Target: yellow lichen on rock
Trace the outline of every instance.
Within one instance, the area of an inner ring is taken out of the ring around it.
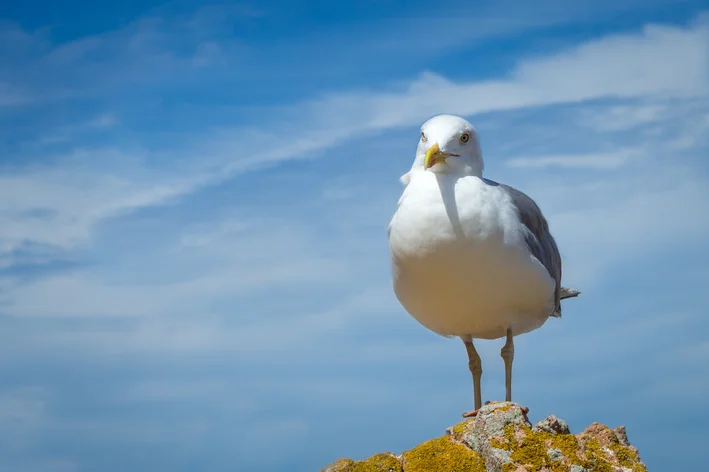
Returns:
[[[469,434],[473,424],[474,420],[468,420],[457,423],[455,426],[449,427],[445,432],[452,437],[455,441],[462,442],[465,434]]]
[[[322,470],[322,472],[403,472],[403,466],[397,457],[389,453],[378,453],[362,461],[355,461],[351,459],[341,459],[331,464]]]
[[[511,424],[505,427],[504,441],[498,440],[491,442],[493,446],[510,452],[511,461],[502,466],[502,472],[509,472],[517,470],[519,466],[524,466],[527,471],[534,472],[544,470],[555,472],[561,472],[568,471],[572,465],[583,465],[583,461],[578,457],[579,445],[576,437],[570,434],[554,434],[544,431],[534,431],[526,425],[517,426],[520,430],[518,435],[515,429],[515,425]],[[549,455],[548,450],[558,451],[560,458],[556,460]]]
[[[350,459],[342,458],[330,464],[321,470],[321,472],[350,472],[353,470],[353,466],[356,464],[354,460]]]
[[[403,453],[400,457],[389,453],[378,454],[363,461],[356,462],[350,459],[342,459],[325,468],[323,472],[552,472],[616,472],[621,471],[648,472],[640,458],[637,449],[630,444],[624,427],[613,429],[595,422],[579,434],[573,435],[564,421],[552,415],[532,426],[526,415],[526,409],[510,402],[489,403],[482,407],[475,418],[457,423],[446,430],[446,435],[425,442]]]
[[[521,432],[517,431],[514,424],[505,426],[504,440],[494,438],[490,441],[492,446],[510,452],[511,461],[502,466],[502,472],[512,472],[523,466],[527,471],[534,472],[540,471],[561,472],[567,471],[575,464],[589,471],[602,472],[615,472],[619,466],[638,472],[648,472],[635,451],[621,443],[611,429],[599,424],[588,433],[588,430],[580,435],[581,440],[572,434],[554,434],[544,431],[534,431],[525,425],[517,426]],[[599,440],[594,434],[603,433],[603,439]],[[556,455],[550,455],[548,451],[555,451]]]
[[[485,472],[485,466],[482,459],[478,454],[467,447],[452,440],[450,436],[442,436],[442,437],[430,440],[404,453],[402,458],[405,472]]]
[[[647,472],[647,468],[640,460],[636,450],[632,446],[623,444],[618,437],[617,433],[604,425],[598,423],[594,423],[578,435],[583,451],[588,459],[587,466],[588,470],[593,470],[614,472],[618,466],[637,472]]]

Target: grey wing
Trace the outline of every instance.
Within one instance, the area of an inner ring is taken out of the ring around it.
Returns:
[[[548,223],[541,210],[533,199],[515,188],[502,184],[497,184],[509,194],[518,211],[519,217],[526,230],[524,235],[526,243],[532,255],[541,262],[555,282],[555,308],[550,316],[561,317],[561,307],[560,300],[565,297],[565,289],[561,288],[562,266],[560,254],[556,243],[549,230]]]

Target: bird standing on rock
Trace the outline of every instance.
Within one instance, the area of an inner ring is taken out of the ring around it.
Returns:
[[[443,336],[461,338],[465,345],[473,378],[475,411],[481,407],[481,361],[472,340],[507,338],[501,353],[505,365],[506,401],[511,401],[512,365],[514,354],[513,337],[540,328],[549,317],[561,317],[561,299],[578,296],[579,292],[561,287],[562,264],[558,248],[540,209],[530,197],[516,189],[484,178],[482,154],[477,132],[471,123],[457,115],[437,115],[423,124],[413,167],[400,180],[406,185],[388,229],[394,291],[405,310],[425,327]]]

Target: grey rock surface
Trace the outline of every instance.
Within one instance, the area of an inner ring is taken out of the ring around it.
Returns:
[[[481,455],[485,462],[487,470],[491,472],[501,472],[503,464],[511,462],[510,452],[498,446],[497,442],[504,439],[505,427],[509,425],[525,426],[532,427],[523,408],[518,404],[510,402],[490,402],[482,407],[478,412],[469,435],[467,436],[466,441],[470,447]]]
[[[568,424],[563,420],[560,419],[553,415],[551,415],[546,418],[535,425],[532,429],[535,432],[545,431],[551,434],[569,434],[570,432]]]

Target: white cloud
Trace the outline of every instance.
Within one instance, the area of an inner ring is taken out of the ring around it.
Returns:
[[[699,22],[686,28],[649,26],[639,33],[616,35],[590,41],[557,54],[523,61],[507,79],[457,84],[429,72],[413,82],[406,91],[394,93],[345,93],[294,106],[289,110],[273,110],[272,116],[312,117],[287,125],[276,141],[267,133],[241,129],[231,130],[226,134],[204,136],[206,144],[181,154],[200,164],[179,165],[170,176],[148,171],[139,161],[148,157],[110,150],[83,150],[84,160],[77,168],[67,165],[75,156],[58,159],[63,169],[33,168],[0,176],[0,252],[7,262],[8,254],[26,243],[71,248],[87,240],[94,224],[99,220],[146,206],[159,205],[240,172],[289,159],[306,157],[362,133],[418,123],[430,115],[443,111],[468,115],[490,111],[582,101],[602,97],[682,96],[708,93],[709,29],[705,23]],[[256,156],[238,155],[242,142],[276,142],[273,146],[260,149]],[[107,173],[94,163],[131,161],[134,165]],[[590,162],[586,157],[555,162],[568,165]],[[28,216],[37,208],[52,216],[42,218]],[[606,157],[606,165],[611,166],[620,159]],[[143,177],[136,181],[135,174]]]
[[[709,128],[709,102],[706,98],[676,99],[666,99],[658,97],[647,97],[619,105],[590,105],[580,113],[580,124],[595,131],[619,134],[626,131],[633,131],[637,133],[636,140],[647,141],[661,141],[662,146],[668,153],[689,150],[709,142],[707,136]]]
[[[622,166],[630,160],[640,154],[636,149],[628,149],[615,152],[586,154],[578,155],[558,155],[531,157],[517,157],[506,161],[506,165],[513,168],[542,168],[555,166],[565,168],[605,170],[612,170]]]
[[[6,22],[0,22],[0,38],[3,44],[11,44],[21,53],[3,52],[0,56],[0,73],[10,87],[29,89],[22,102],[36,104],[81,97],[88,97],[128,85],[157,84],[165,81],[180,82],[192,69],[223,65],[222,57],[236,58],[243,51],[244,45],[231,34],[226,34],[236,21],[253,19],[258,15],[254,9],[222,6],[218,8],[203,7],[192,13],[183,15],[170,15],[165,8],[155,8],[147,15],[134,20],[117,29],[80,37],[54,45],[43,29],[28,32]],[[0,107],[5,94],[0,91]],[[17,105],[16,100],[5,105]]]
[[[577,228],[569,243],[597,250],[609,245],[620,247],[625,251],[639,250],[644,251],[656,245],[667,245],[675,242],[680,243],[678,237],[681,233],[681,244],[690,244],[709,232],[709,216],[702,211],[703,205],[709,201],[709,186],[705,180],[675,184],[669,188],[637,191],[627,198],[617,199],[614,208],[602,206],[577,212],[555,214],[555,224],[562,228]]]
[[[544,210],[561,251],[565,266],[565,283],[580,290],[589,289],[602,282],[602,276],[614,267],[644,257],[655,258],[654,253],[667,254],[680,252],[684,247],[698,244],[709,235],[709,216],[700,210],[709,202],[709,181],[678,165],[665,171],[666,175],[656,173],[652,170],[661,164],[648,155],[644,171],[631,170],[617,175],[605,173],[596,178],[565,184],[553,184],[543,177],[526,186],[524,190],[532,196]]]
[[[553,55],[523,60],[510,74],[510,78],[457,84],[437,74],[428,72],[412,83],[405,92],[382,94],[364,93],[339,96],[317,102],[314,107],[323,120],[352,116],[359,116],[362,128],[381,129],[397,126],[417,124],[429,116],[443,111],[465,115],[535,106],[577,102],[602,98],[630,98],[656,95],[681,97],[707,94],[709,90],[709,27],[704,23],[697,23],[688,28],[646,26],[640,34],[613,35],[590,41]]]
[[[104,113],[95,116],[85,121],[77,123],[72,123],[55,128],[49,133],[40,137],[35,144],[46,145],[50,145],[58,143],[72,143],[73,140],[80,140],[83,134],[101,132],[109,130],[119,124],[119,119],[114,115],[110,113]]]
[[[30,245],[38,261],[51,259],[53,250],[71,251],[90,242],[96,223],[134,210],[167,203],[251,168],[298,157],[315,157],[321,151],[364,133],[415,124],[440,109],[467,114],[613,97],[639,99],[638,107],[613,104],[610,112],[584,115],[591,130],[616,133],[644,128],[649,137],[643,148],[625,138],[604,143],[612,151],[565,152],[560,144],[549,154],[513,156],[509,168],[539,168],[523,187],[542,204],[563,250],[569,283],[584,291],[564,320],[519,341],[520,364],[563,358],[566,378],[554,371],[552,382],[518,384],[523,389],[548,397],[548,390],[597,392],[600,381],[612,389],[621,374],[630,375],[631,365],[623,369],[592,368],[579,373],[577,358],[600,364],[630,355],[656,360],[643,347],[697,321],[678,312],[633,315],[589,330],[594,323],[612,319],[602,305],[613,304],[612,314],[620,319],[633,287],[599,293],[599,280],[612,274],[609,268],[655,252],[667,255],[680,244],[700,244],[709,233],[709,218],[699,211],[709,200],[709,183],[687,163],[706,139],[707,119],[681,113],[675,102],[659,100],[657,96],[681,97],[706,92],[706,29],[699,23],[689,28],[646,28],[642,33],[595,40],[561,54],[525,61],[505,79],[456,84],[438,75],[425,75],[402,93],[351,93],[292,107],[301,120],[274,136],[238,128],[203,137],[206,143],[181,151],[168,170],[150,167],[151,152],[116,151],[74,153],[50,164],[0,173],[0,268],[16,263],[16,252]],[[171,403],[214,398],[222,415],[256,412],[274,397],[250,395],[222,378],[184,381],[184,371],[168,369],[153,377],[149,362],[167,358],[177,370],[185,367],[173,360],[182,353],[199,369],[201,360],[285,366],[388,366],[411,369],[414,362],[438,374],[443,363],[458,362],[457,370],[445,374],[467,390],[444,392],[468,401],[469,382],[464,351],[458,340],[443,340],[419,327],[396,302],[388,283],[384,235],[385,192],[355,179],[351,187],[323,181],[324,201],[303,203],[309,216],[328,227],[323,232],[292,221],[269,208],[269,218],[251,219],[235,214],[177,228],[154,254],[112,254],[111,264],[118,272],[129,256],[140,260],[132,270],[152,270],[164,263],[177,280],[114,280],[94,266],[22,280],[0,273],[0,311],[18,318],[1,317],[0,343],[11,355],[0,358],[5,368],[40,359],[71,363],[72,373],[84,364],[147,360],[143,380],[112,392],[108,401]],[[180,444],[180,450],[195,448],[217,436],[213,418],[182,416],[166,424],[142,417],[61,420],[52,416],[46,391],[23,389],[0,395],[0,436],[16,448],[31,448],[36,432],[100,441],[116,446],[116,437],[132,444]],[[401,384],[307,380],[289,385],[264,368],[251,384],[273,382],[281,397],[301,396],[308,405],[333,405],[343,400],[356,407],[401,406]],[[237,454],[245,456],[275,434],[294,438],[291,448],[300,448],[311,432],[310,421],[295,414],[273,421],[261,421],[252,428],[233,426],[236,435],[248,429],[250,439]],[[324,290],[330,282],[344,288],[324,307],[302,308],[299,301],[308,295],[277,290],[284,311],[268,312],[253,301],[241,309],[240,300],[277,285]],[[680,398],[680,388],[691,388],[699,401],[707,387],[690,375],[677,375],[647,394],[668,400]],[[501,391],[500,343],[484,343],[486,395]],[[70,460],[37,458],[30,463],[13,463],[8,470],[71,471],[82,468]],[[667,368],[681,365],[684,359],[700,365],[708,353],[706,342],[694,342],[684,351],[668,350]],[[208,262],[197,270],[178,271],[166,261],[192,258]],[[607,171],[551,177],[543,172],[552,167]],[[345,221],[326,221],[314,210],[324,205]],[[266,143],[252,155],[238,155],[246,143]],[[326,240],[347,249],[341,259],[331,255]],[[245,209],[250,202],[236,199],[218,203]],[[664,68],[687,71],[675,81]],[[356,249],[366,248],[371,261],[363,261]],[[96,126],[116,125],[111,119],[97,120]],[[664,143],[662,133],[675,135],[676,140]],[[582,316],[597,317],[579,328]],[[667,133],[670,121],[682,131]],[[101,317],[105,319],[77,320],[68,317]],[[675,277],[691,279],[694,274],[678,273]],[[361,333],[375,327],[363,343]],[[414,403],[416,391],[402,402]],[[60,319],[29,320],[50,315]],[[409,336],[409,327],[422,337]]]
[[[258,226],[262,227],[263,223],[245,219],[229,218],[225,218],[214,226],[203,228],[200,230],[189,231],[182,235],[180,239],[180,244],[187,247],[206,247],[220,244],[228,243],[229,239],[242,236],[247,232],[254,229]]]
[[[53,329],[22,332],[21,341],[12,325],[0,333],[3,345],[14,353],[15,361],[59,351],[70,357],[91,351],[91,359],[112,358],[119,356],[162,356],[182,353],[203,354],[217,353],[244,356],[263,356],[263,361],[268,362],[288,353],[300,353],[293,360],[320,356],[324,345],[331,349],[340,344],[344,348],[332,356],[351,352],[353,346],[337,341],[349,331],[376,323],[380,329],[393,320],[407,319],[387,286],[378,285],[363,289],[360,284],[354,284],[342,298],[328,304],[321,310],[298,307],[297,298],[286,297],[283,311],[270,312],[251,303],[246,306],[228,285],[222,293],[230,296],[229,311],[216,313],[208,307],[214,299],[214,291],[203,287],[187,291],[176,289],[168,291],[158,289],[155,295],[134,296],[129,290],[106,298],[102,292],[93,295],[95,288],[88,281],[79,286],[82,291],[69,291],[65,298],[49,297],[46,304],[31,305],[29,297],[45,297],[41,280],[38,285],[31,284],[17,297],[13,290],[12,297],[17,306],[8,308],[7,312],[15,316],[56,316],[62,321]],[[333,272],[320,269],[318,280],[309,281],[302,267],[293,272],[297,280],[287,281],[291,287],[298,283],[322,285],[332,282]],[[110,315],[125,317],[119,326],[109,321],[90,325],[64,324],[68,317],[93,317]],[[271,287],[275,282],[271,279],[255,281],[257,285]],[[233,279],[224,277],[223,284],[234,284]],[[84,309],[89,303],[93,303],[91,312]],[[369,356],[370,361],[376,363],[376,358]]]
[[[589,110],[586,114],[584,121],[590,126],[600,131],[623,131],[647,124],[654,123],[661,120],[668,111],[675,110],[675,106],[670,107],[668,103],[644,103],[636,105],[622,105],[609,107],[600,113]]]
[[[228,149],[237,149],[240,138],[253,142],[253,133],[210,142],[204,165],[181,161],[167,174],[151,171],[133,154],[107,153],[107,164],[93,165],[90,152],[65,157],[62,171],[49,167],[31,168],[0,176],[0,257],[0,263],[13,264],[12,253],[28,243],[69,251],[89,240],[93,226],[100,220],[148,206],[163,204],[248,168],[261,160],[276,162],[325,148],[363,131],[412,123],[425,109],[432,93],[437,108],[456,101],[465,113],[585,98],[594,86],[586,84],[576,97],[541,83],[540,74],[549,69],[573,81],[573,74],[582,73],[583,57],[594,67],[602,59],[601,48],[613,49],[616,45],[641,61],[653,47],[659,50],[657,67],[662,67],[662,41],[685,46],[705,37],[708,31],[701,25],[687,29],[649,28],[639,35],[617,36],[587,44],[551,58],[525,62],[510,79],[459,86],[434,75],[414,83],[406,94],[346,95],[309,104],[323,125],[291,144],[283,138],[251,160],[246,156],[230,156]],[[164,320],[160,316],[199,313],[213,299],[245,295],[267,287],[299,283],[310,287],[349,276],[348,261],[326,257],[312,246],[314,234],[284,220],[272,221],[250,220],[237,216],[206,227],[188,227],[164,248],[169,257],[180,258],[183,249],[196,258],[218,256],[221,261],[178,281],[115,283],[89,270],[66,272],[21,283],[7,278],[2,282],[3,313],[18,316],[143,316],[157,319],[135,325],[129,333],[64,333],[58,337],[68,345],[89,340],[98,348],[143,351],[197,351],[237,346],[245,351],[273,348],[254,341],[267,332],[286,349],[289,339],[314,338],[343,330],[353,315],[369,310],[337,307],[289,321],[263,319],[242,327],[237,335],[225,333],[221,324],[208,318]],[[673,241],[677,231],[696,238],[707,233],[708,219],[692,211],[686,202],[709,201],[704,182],[694,180],[663,187],[643,172],[630,181],[626,175],[602,175],[608,181],[592,180],[554,186],[541,179],[531,186],[534,198],[551,204],[543,205],[567,260],[567,279],[583,290],[619,256],[628,257]],[[658,160],[634,147],[608,153],[513,158],[510,167],[541,167],[554,166],[613,170],[640,160],[657,165]],[[698,92],[692,85],[705,79],[698,72],[693,80],[678,82],[675,92],[679,95]],[[626,72],[617,69],[618,94],[632,94],[620,82],[635,67],[630,59]],[[669,93],[665,79],[637,93]],[[354,211],[346,224],[370,224],[365,213]],[[387,302],[385,296],[370,294],[361,298],[373,305]],[[327,116],[340,116],[334,132],[328,132]],[[682,51],[691,62],[701,47],[695,46]],[[481,98],[483,92],[493,90],[512,95]],[[641,122],[651,114],[655,123],[662,123],[657,111],[640,115]],[[606,93],[613,88],[608,81],[592,94]],[[358,121],[365,110],[373,111],[372,120]],[[350,296],[368,287],[355,284]],[[269,224],[279,228],[279,234],[268,233]],[[257,264],[249,262],[251,255],[260,259]],[[363,201],[347,198],[345,204]],[[394,116],[384,104],[394,106]],[[585,257],[592,252],[605,257]],[[339,201],[329,200],[335,209]],[[349,192],[363,193],[362,187]],[[638,48],[632,55],[627,48]],[[435,81],[441,88],[430,88]]]
[[[38,279],[25,283],[9,284],[8,300],[2,310],[4,314],[16,316],[56,316],[60,317],[111,316],[156,316],[170,313],[176,315],[182,313],[200,311],[200,307],[211,297],[227,296],[234,297],[286,285],[323,283],[337,281],[346,271],[342,262],[320,257],[297,254],[295,258],[285,259],[272,258],[251,264],[235,264],[231,267],[217,268],[204,274],[190,274],[186,281],[145,284],[114,284],[103,280],[94,274],[86,272],[63,273]]]
[[[156,182],[129,172],[123,175],[99,170],[82,158],[77,165],[65,158],[60,168],[50,167],[31,168],[19,172],[0,174],[0,261],[9,258],[9,254],[28,243],[64,249],[69,249],[88,240],[92,226],[98,221],[146,206],[165,203],[190,191],[195,187],[203,183],[201,176],[178,178],[159,176]],[[135,158],[110,150],[93,153],[86,157],[122,161],[121,165]],[[89,171],[84,168],[86,164],[95,168]],[[72,155],[71,160],[77,159]]]
[[[706,95],[709,78],[709,30],[703,21],[687,29],[654,25],[645,26],[641,34],[612,35],[588,42],[572,49],[551,57],[524,61],[513,74],[523,83],[558,97],[567,97],[568,101],[587,99],[605,96],[614,97],[631,97],[657,94],[663,96]]]

